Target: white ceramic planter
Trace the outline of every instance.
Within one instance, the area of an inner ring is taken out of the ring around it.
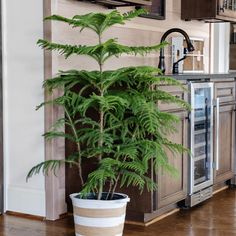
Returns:
[[[123,231],[126,212],[126,207],[127,203],[130,200],[128,196],[124,194],[117,193],[115,194],[121,196],[121,199],[115,200],[98,200],[82,199],[78,198],[79,193],[75,193],[70,195],[73,204],[75,228],[76,236],[123,236]]]

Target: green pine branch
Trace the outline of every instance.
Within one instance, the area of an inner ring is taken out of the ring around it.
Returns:
[[[176,175],[176,170],[169,164],[167,150],[175,155],[187,151],[182,145],[174,143],[167,139],[167,135],[175,131],[179,118],[173,114],[162,112],[158,107],[158,103],[173,103],[185,109],[190,109],[189,105],[180,98],[174,96],[162,89],[166,85],[175,85],[185,90],[184,86],[177,80],[163,75],[159,68],[148,66],[136,66],[104,71],[103,64],[112,57],[118,57],[124,54],[144,56],[151,52],[156,52],[168,44],[166,42],[151,46],[130,46],[119,44],[115,38],[102,43],[102,33],[107,29],[116,24],[122,24],[126,21],[144,13],[143,9],[123,14],[116,11],[112,11],[108,13],[91,13],[83,15],[77,15],[71,18],[55,15],[46,18],[46,20],[53,20],[66,23],[81,30],[90,29],[98,35],[98,43],[94,45],[80,45],[60,44],[41,39],[37,41],[38,45],[47,50],[56,51],[68,58],[70,56],[86,55],[96,60],[100,69],[91,71],[73,69],[66,71],[61,71],[53,78],[46,80],[42,86],[53,94],[58,88],[65,92],[60,96],[40,104],[37,109],[49,105],[62,107],[65,112],[65,116],[57,120],[44,135],[45,139],[64,138],[75,144],[76,150],[72,155],[66,156],[64,160],[51,160],[40,163],[32,168],[28,174],[27,178],[42,172],[46,174],[56,171],[62,164],[77,165],[81,183],[83,187],[82,191],[83,197],[90,192],[95,193],[100,200],[104,186],[109,186],[107,198],[112,197],[117,186],[124,187],[134,186],[143,191],[145,187],[150,191],[157,188],[155,181],[149,178],[150,169],[150,161],[154,166],[154,170],[158,172],[161,168]],[[98,167],[84,178],[83,171],[83,159],[89,159]],[[64,126],[71,131],[65,132]]]
[[[54,43],[50,42],[46,40],[40,39],[37,43],[41,48],[52,51],[52,50],[57,51],[61,54],[65,56],[65,59],[74,54],[77,55],[85,55],[90,57],[94,59],[98,62],[102,64],[103,64],[110,58],[115,56],[117,57],[122,55],[123,54],[131,54],[136,56],[139,55],[143,56],[151,52],[156,52],[167,45],[167,43],[165,42],[156,45],[150,46],[143,46],[131,47],[117,43],[116,39],[110,39],[107,41],[103,43],[96,45],[92,46],[80,45],[69,45]]]
[[[147,12],[143,9],[138,9],[140,10],[133,11],[126,13],[122,14],[116,10],[106,14],[102,13],[91,13],[83,15],[75,15],[75,16],[71,18],[67,18],[59,15],[53,15],[45,18],[45,20],[49,20],[60,21],[68,24],[72,26],[73,27],[80,27],[82,32],[85,29],[89,29],[93,31],[98,35],[101,35],[104,31],[112,26],[117,24],[121,24],[121,25],[125,24],[125,21],[130,20],[142,14],[146,14]]]

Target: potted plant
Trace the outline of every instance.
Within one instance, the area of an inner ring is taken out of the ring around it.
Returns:
[[[132,47],[119,44],[117,39],[111,38],[103,43],[102,36],[104,31],[116,24],[122,24],[140,14],[144,14],[144,10],[138,10],[121,15],[118,11],[112,11],[106,14],[102,13],[93,13],[82,15],[77,15],[70,19],[57,15],[50,16],[45,20],[61,21],[76,28],[93,30],[98,39],[98,44],[93,46],[83,45],[64,45],[40,39],[38,45],[47,50],[56,50],[67,58],[72,55],[85,55],[96,61],[99,69],[91,71],[73,69],[68,71],[60,71],[56,77],[44,81],[44,88],[51,92],[59,88],[63,88],[63,95],[52,100],[42,103],[38,108],[47,105],[55,105],[64,107],[65,116],[55,122],[53,128],[44,134],[46,139],[62,137],[76,143],[77,151],[63,160],[50,160],[40,163],[32,168],[28,174],[27,178],[42,171],[45,175],[50,171],[55,171],[62,164],[66,163],[77,166],[81,182],[83,187],[80,192],[71,195],[74,208],[74,214],[76,234],[81,235],[122,235],[125,216],[125,208],[129,198],[126,194],[116,193],[117,187],[135,186],[142,191],[145,187],[149,190],[156,190],[156,183],[148,177],[151,160],[156,171],[161,167],[170,170],[174,170],[168,163],[168,158],[164,150],[169,149],[175,152],[183,152],[185,148],[180,145],[173,143],[166,138],[166,134],[174,130],[175,123],[179,120],[176,116],[160,111],[157,106],[158,102],[172,102],[188,108],[188,104],[166,92],[161,90],[158,86],[164,84],[182,86],[179,82],[174,79],[162,76],[156,76],[162,72],[157,68],[148,66],[126,67],[115,70],[103,70],[103,66],[110,57],[117,57],[123,54],[144,55],[152,51],[156,51],[165,46],[166,42],[152,46],[136,46]],[[86,159],[92,163],[96,162],[96,168],[86,176],[83,173],[83,162]],[[60,130],[65,125],[70,129],[70,134]],[[77,91],[73,88],[77,87]]]

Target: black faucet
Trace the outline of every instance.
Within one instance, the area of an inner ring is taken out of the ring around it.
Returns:
[[[184,51],[185,56],[176,62],[174,63],[173,68],[173,73],[178,73],[178,62],[179,62],[185,59],[186,57],[187,52],[191,52],[194,51],[194,48],[187,33],[183,30],[179,28],[172,28],[168,30],[167,30],[163,35],[160,42],[163,42],[169,34],[174,33],[172,32],[177,32],[182,34],[185,38],[187,46],[187,50],[186,48]],[[165,63],[164,48],[161,48],[160,50],[159,63],[158,67],[163,73],[164,75],[165,71]]]

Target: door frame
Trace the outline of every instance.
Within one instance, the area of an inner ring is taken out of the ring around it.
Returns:
[[[67,212],[67,208],[65,200],[65,168],[61,167],[57,176],[52,173],[45,176],[45,181],[46,219],[50,220],[54,220],[59,219],[61,215]],[[56,159],[64,159],[65,155],[65,140],[62,138],[48,141],[45,141],[45,160]],[[57,72],[57,56],[50,51],[44,50],[44,79],[52,78]],[[45,106],[45,131],[49,130],[57,119],[63,116],[64,114],[63,110],[53,106]],[[51,15],[57,9],[57,5],[56,1],[50,0],[43,0],[43,12],[44,17]],[[52,42],[53,34],[53,25],[51,21],[44,21],[44,39]],[[45,91],[45,101],[54,99],[56,97],[60,94],[59,90],[57,95],[56,93],[50,94]]]

